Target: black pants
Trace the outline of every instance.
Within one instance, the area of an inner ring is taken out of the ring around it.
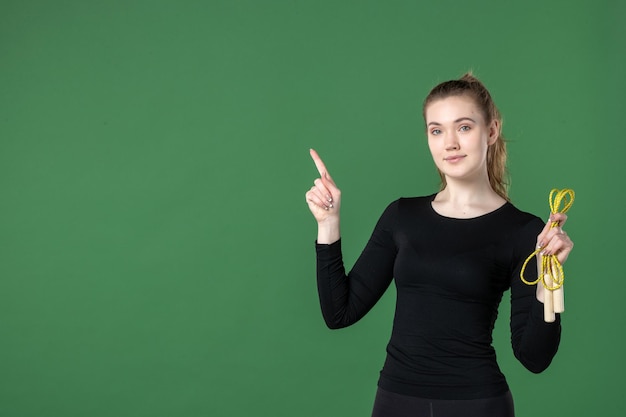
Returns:
[[[372,413],[372,417],[496,417],[514,417],[514,409],[513,400],[510,392],[498,397],[470,400],[432,400],[392,393],[378,388]]]

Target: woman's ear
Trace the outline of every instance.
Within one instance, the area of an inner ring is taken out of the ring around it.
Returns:
[[[490,123],[488,131],[489,132],[488,145],[493,145],[497,140],[500,135],[500,131],[501,127],[500,123],[498,120],[494,120]]]

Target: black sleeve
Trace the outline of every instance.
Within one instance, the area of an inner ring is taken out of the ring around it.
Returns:
[[[543,316],[543,304],[536,299],[536,286],[523,283],[520,277],[520,271],[523,263],[526,259],[535,249],[537,237],[545,225],[538,217],[525,226],[520,234],[515,256],[518,260],[511,276],[511,339],[514,355],[527,369],[534,373],[540,373],[549,366],[559,347],[561,331],[560,314],[556,314],[556,320],[552,323],[545,323]],[[528,262],[524,275],[527,281],[533,281],[537,278],[536,258]]]
[[[341,241],[328,245],[316,244],[317,260],[317,282],[322,314],[328,327],[334,329],[346,327],[360,320],[376,303],[388,288],[393,277],[393,267],[397,250],[393,238],[393,225],[397,220],[397,201],[388,206],[380,218],[365,248],[350,272],[346,276],[341,249]]]

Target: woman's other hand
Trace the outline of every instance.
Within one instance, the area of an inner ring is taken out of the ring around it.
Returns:
[[[311,149],[310,154],[314,162],[319,173],[320,177],[314,180],[314,186],[306,193],[305,197],[310,210],[318,224],[318,243],[323,244],[333,243],[339,239],[339,213],[341,201],[341,192],[330,175],[324,163],[315,150]]]
[[[567,216],[563,213],[556,213],[551,215],[549,220],[537,239],[538,247],[542,248],[542,255],[556,255],[561,264],[564,264],[573,248],[574,243],[563,229],[563,226],[567,220]],[[558,223],[557,227],[551,227],[554,222]]]

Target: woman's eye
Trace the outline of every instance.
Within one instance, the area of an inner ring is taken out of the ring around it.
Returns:
[[[431,129],[431,134],[434,135],[438,135],[442,132],[441,131],[440,129],[433,129],[432,131]]]
[[[459,130],[462,131],[469,131],[470,129],[470,127],[466,125],[462,125],[464,126],[461,126]]]

